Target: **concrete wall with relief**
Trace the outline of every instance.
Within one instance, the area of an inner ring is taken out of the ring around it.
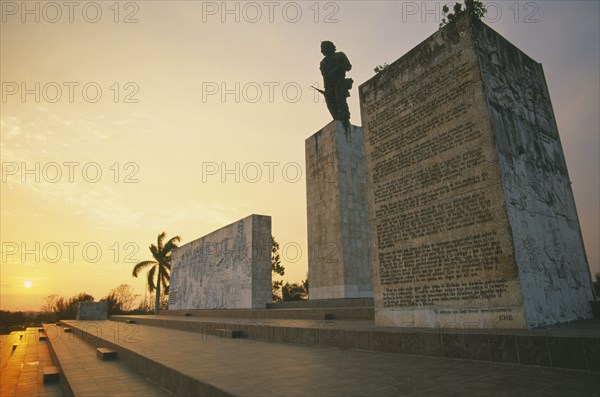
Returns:
[[[528,325],[535,326],[591,317],[589,302],[592,298],[591,277],[566,164],[542,65],[533,60],[490,28],[482,24],[476,24],[476,45],[497,151],[507,210],[514,241],[515,258],[518,265],[524,306]]]
[[[169,310],[263,308],[272,301],[271,280],[271,220],[270,216],[252,215],[180,247],[173,252],[171,262],[172,266],[169,302]]]
[[[340,298],[361,298],[373,296],[369,245],[370,245],[366,191],[366,182],[362,128],[351,125],[347,131],[340,121],[333,121],[305,141],[307,180],[308,260],[310,287],[309,300]]]
[[[534,107],[526,111],[526,96],[519,112],[511,112],[506,105],[515,86],[526,84],[531,95],[547,94],[540,65],[528,69],[521,52],[506,42],[495,32],[481,24],[472,25],[468,18],[462,18],[437,32],[360,87],[360,91],[369,193],[368,197],[373,253],[376,324],[393,326],[522,328],[589,317],[590,278],[563,156],[549,101],[544,109]],[[536,125],[551,126],[551,141]],[[566,302],[559,306],[548,294],[562,297]],[[513,141],[524,134],[530,135],[518,146]],[[532,72],[535,82],[527,82],[526,76]],[[538,166],[540,157],[546,157],[545,166]],[[540,199],[547,204],[531,203]]]

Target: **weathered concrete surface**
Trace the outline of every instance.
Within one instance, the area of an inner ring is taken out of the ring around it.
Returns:
[[[79,302],[77,308],[76,320],[106,320],[108,317],[108,301],[102,301],[100,302]]]
[[[464,18],[440,30],[360,87],[366,158],[373,255],[376,321],[378,325],[525,328],[590,317],[591,280],[563,154],[541,66],[529,58],[487,26]]]
[[[593,299],[590,273],[563,151],[542,66],[485,25],[479,23],[476,27],[476,44],[498,158],[508,216],[514,242],[514,253],[518,267],[524,307],[528,325],[536,326],[591,317],[588,301]]]
[[[369,247],[370,243],[366,194],[366,182],[362,128],[352,125],[347,131],[339,121],[333,121],[305,141],[307,177],[308,256],[310,288],[309,295],[310,300],[341,298],[364,298],[373,296]]]
[[[272,302],[271,281],[271,220],[270,216],[252,215],[176,249],[172,255],[172,267],[169,303],[169,310],[204,309],[234,309],[265,308],[266,303]]]

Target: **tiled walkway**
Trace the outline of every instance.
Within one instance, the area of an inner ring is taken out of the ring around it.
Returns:
[[[43,367],[53,365],[48,349],[47,342],[38,340],[39,336],[38,328],[27,328],[24,332],[14,332],[9,335],[1,335],[0,352],[1,356],[0,383],[0,396],[4,397],[43,396],[53,397],[63,396],[58,383],[48,384],[43,384]],[[13,344],[17,345],[13,351]]]
[[[94,322],[70,322],[75,327],[85,329],[91,334],[100,336],[109,343],[144,357],[142,367],[147,367],[145,371],[158,373],[159,378],[183,375],[213,386],[228,394],[243,396],[513,396],[600,396],[600,377],[598,373],[450,359],[295,345],[222,338],[208,335],[140,325],[130,325],[108,321]],[[175,371],[164,376],[160,369],[161,363]],[[162,379],[166,383],[177,384],[174,379]]]

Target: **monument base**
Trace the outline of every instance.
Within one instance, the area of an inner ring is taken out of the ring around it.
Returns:
[[[310,300],[354,298],[373,298],[370,251],[369,224],[367,205],[367,188],[362,128],[351,125],[347,129],[340,121],[333,121],[305,141],[307,185],[308,248],[309,252],[308,262],[310,282]]]
[[[372,290],[365,290],[363,285],[331,285],[333,286],[311,287],[310,292],[310,300],[338,299],[341,298],[372,298],[373,294]]]
[[[377,310],[377,326],[391,326],[425,328],[465,328],[504,329],[527,329],[525,315],[522,306],[511,307],[470,308],[464,307],[431,309],[381,310]]]

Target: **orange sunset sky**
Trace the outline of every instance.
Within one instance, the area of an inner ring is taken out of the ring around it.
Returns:
[[[304,140],[331,121],[324,103],[309,87],[321,82],[319,41],[330,40],[347,54],[354,67],[349,74],[357,83],[349,100],[353,123],[360,125],[357,85],[374,76],[373,67],[394,61],[437,30],[442,2],[379,1],[215,2],[188,1],[74,2],[69,7],[62,2],[2,1],[0,50],[1,106],[1,222],[0,305],[3,310],[38,310],[50,293],[68,297],[84,291],[99,299],[121,283],[129,283],[143,296],[146,281],[132,278],[131,269],[136,262],[150,258],[149,246],[160,232],[181,236],[183,244],[253,213],[273,216],[273,234],[281,244],[287,281],[299,281],[307,275],[307,254]],[[600,270],[599,115],[600,104],[599,3],[595,1],[484,2],[491,8],[485,22],[534,59],[543,64],[566,158],[592,274]]]

